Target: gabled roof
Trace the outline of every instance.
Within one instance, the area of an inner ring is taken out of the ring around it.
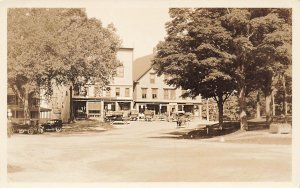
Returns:
[[[154,57],[154,55],[152,54],[150,55],[144,56],[137,59],[133,62],[133,81],[137,81],[138,80],[152,68],[152,60]]]

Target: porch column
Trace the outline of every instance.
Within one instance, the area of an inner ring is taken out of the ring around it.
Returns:
[[[202,104],[200,104],[199,106],[198,104],[199,115],[199,119],[202,120]]]
[[[115,111],[118,111],[119,109],[118,103],[119,102],[115,101]]]
[[[175,107],[175,112],[179,111],[178,110],[178,104],[176,104]]]
[[[207,121],[209,121],[209,111],[208,98],[206,101],[206,113]]]
[[[136,103],[136,110],[139,111],[139,103]]]
[[[90,102],[86,101],[86,113],[88,117],[89,115],[89,103]]]
[[[100,105],[100,114],[101,120],[104,120],[104,102],[105,101],[101,100]]]
[[[133,101],[130,101],[130,110],[133,110],[134,109],[134,105]]]

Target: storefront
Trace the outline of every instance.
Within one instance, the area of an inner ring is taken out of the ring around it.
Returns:
[[[199,106],[201,106],[201,104],[197,103],[150,103],[140,102],[142,103],[137,102],[136,104],[135,102],[135,109],[139,111],[139,113],[145,113],[143,112],[147,109],[148,110],[154,111],[156,115],[165,114],[170,115],[178,111],[182,111],[190,113],[194,115],[195,116],[199,116]]]
[[[112,111],[128,111],[132,109],[132,106],[133,102],[131,101],[117,101],[113,100],[110,98],[103,98],[99,99],[89,98],[87,99],[73,99],[73,107],[75,118],[81,118],[85,116],[89,117],[90,118],[94,118],[99,119],[97,118],[102,118],[105,116],[105,112]]]

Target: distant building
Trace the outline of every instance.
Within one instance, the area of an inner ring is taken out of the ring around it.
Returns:
[[[42,100],[42,96],[37,94],[33,94],[35,95],[29,95],[28,103],[29,107],[30,114],[30,118],[35,119],[43,118],[47,118],[51,116],[51,109],[46,106],[40,105]],[[7,110],[11,112],[11,118],[12,120],[23,119],[24,117],[24,106],[23,102],[19,99],[12,89],[8,87],[7,92]]]
[[[140,58],[134,61],[134,79],[134,106],[139,112],[143,112],[146,109],[155,111],[155,114],[168,114],[172,113],[176,111],[183,111],[192,113],[195,116],[202,116],[202,103],[201,96],[196,97],[195,99],[189,98],[182,98],[181,95],[187,91],[181,89],[177,89],[174,87],[170,86],[165,83],[166,75],[158,76],[153,69],[151,65],[151,61],[154,55],[149,55]]]
[[[129,110],[133,108],[133,83],[132,74],[133,52],[133,48],[120,48],[117,54],[118,59],[122,62],[122,66],[117,68],[117,74],[106,88],[101,88],[97,84],[88,84],[83,87],[79,88],[74,88],[73,97],[72,99],[73,103],[73,109],[75,117],[79,117],[81,114],[85,114],[91,118],[103,118],[105,111],[112,111]]]
[[[69,88],[63,86],[59,86],[53,85],[53,92],[52,96],[48,98],[42,97],[41,96],[40,106],[46,108],[51,109],[51,111],[46,114],[45,113],[41,113],[40,118],[47,119],[63,119],[61,120],[65,123],[69,121],[70,113],[70,95]]]

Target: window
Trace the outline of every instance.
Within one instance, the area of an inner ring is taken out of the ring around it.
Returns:
[[[120,96],[120,88],[116,88],[116,97]]]
[[[152,99],[157,99],[157,90],[159,89],[155,88],[152,88]]]
[[[178,111],[184,111],[184,108],[183,107],[185,106],[181,105],[178,105]]]
[[[147,98],[147,88],[142,88],[142,98],[145,99]]]
[[[129,88],[125,88],[125,97],[130,97],[130,89]]]
[[[16,105],[17,103],[17,99],[15,95],[8,95],[7,98],[7,104],[10,105]]]
[[[155,73],[151,73],[150,76],[150,83],[153,84],[155,83]]]
[[[169,99],[169,89],[164,89],[164,99],[167,100]]]
[[[117,68],[117,72],[116,76],[119,77],[123,78],[124,76],[124,66],[123,65]]]
[[[101,90],[99,85],[95,85],[94,88],[94,96],[96,97],[100,97],[101,95]]]
[[[76,85],[75,85],[73,90],[74,92],[74,94],[72,95],[79,96],[80,92],[80,87]]]
[[[106,97],[110,97],[111,95],[111,89],[112,88],[108,87],[106,89]]]
[[[170,92],[170,98],[171,100],[175,100],[176,98],[176,90],[175,89],[171,89]]]

